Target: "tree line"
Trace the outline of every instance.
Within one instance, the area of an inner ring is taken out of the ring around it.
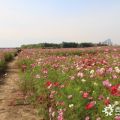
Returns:
[[[53,43],[44,43],[34,44],[22,45],[21,48],[82,48],[89,47],[102,46],[108,46],[106,44],[102,44],[100,43],[96,44],[92,43],[83,43],[69,42],[63,42],[59,44]]]

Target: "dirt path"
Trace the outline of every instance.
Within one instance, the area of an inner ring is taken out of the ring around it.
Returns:
[[[28,105],[15,105],[14,103],[18,96],[19,99],[19,97],[20,91],[18,85],[18,70],[16,66],[17,56],[13,61],[8,64],[8,69],[7,74],[3,80],[0,77],[0,120],[43,120],[38,117],[37,117],[35,109],[32,106]]]

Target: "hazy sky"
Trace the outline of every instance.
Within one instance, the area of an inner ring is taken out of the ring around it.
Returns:
[[[103,41],[109,38],[111,38],[114,43],[116,43],[120,44],[120,0],[0,0],[0,47],[6,47],[11,46],[9,47],[19,46],[22,44],[32,43],[51,42],[59,43],[63,41],[86,42],[96,42]]]

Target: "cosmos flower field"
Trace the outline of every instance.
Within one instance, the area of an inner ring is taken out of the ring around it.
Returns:
[[[120,61],[120,47],[97,47],[95,48],[73,49],[23,49],[21,53],[19,54],[18,65],[20,69],[20,86],[24,93],[27,97],[27,99],[31,104],[35,105],[38,110],[38,113],[42,113],[45,120],[120,120]],[[107,110],[108,114],[104,110],[104,108],[110,108],[112,105],[112,109]],[[117,110],[115,109],[117,106]]]

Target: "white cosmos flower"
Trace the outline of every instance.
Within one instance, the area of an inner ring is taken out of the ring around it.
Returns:
[[[91,69],[90,74],[94,74],[94,72],[96,71],[92,70]]]
[[[74,105],[73,104],[69,104],[69,108],[72,108]]]
[[[119,104],[119,101],[115,101],[114,104],[117,105]]]
[[[84,79],[82,79],[81,82],[83,82],[83,83],[87,81]]]
[[[115,69],[119,69],[117,65],[115,68]]]
[[[93,83],[95,87],[96,86],[99,84],[95,82]]]
[[[115,67],[115,71],[118,73],[120,73],[120,69],[117,67]]]

